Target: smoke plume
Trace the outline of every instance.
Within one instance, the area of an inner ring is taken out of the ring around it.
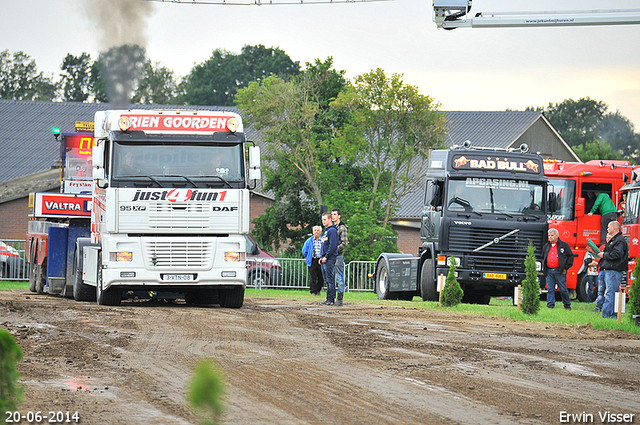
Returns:
[[[85,10],[96,31],[100,54],[98,59],[101,65],[100,74],[104,82],[109,102],[116,108],[127,108],[129,101],[138,85],[146,59],[146,35],[147,21],[151,16],[153,9],[151,2],[140,0],[84,0]]]

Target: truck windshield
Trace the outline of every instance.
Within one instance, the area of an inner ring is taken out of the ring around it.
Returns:
[[[549,184],[549,193],[555,193],[556,200],[555,205],[550,205],[548,214],[550,220],[569,221],[574,220],[575,210],[574,202],[576,190],[576,183],[574,180],[556,179],[550,179]]]
[[[125,187],[132,187],[147,184],[170,187],[177,183],[199,187],[239,187],[244,185],[244,169],[242,159],[242,144],[232,145],[193,143],[130,144],[115,142],[113,146],[112,163],[112,181],[116,186]]]
[[[446,206],[448,211],[455,212],[474,212],[479,214],[492,213],[511,215],[530,215],[543,216],[545,208],[544,201],[544,187],[542,183],[524,180],[468,178],[464,180],[450,180],[448,185]]]

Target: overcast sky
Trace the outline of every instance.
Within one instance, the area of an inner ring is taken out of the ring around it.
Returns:
[[[636,132],[640,132],[640,25],[555,28],[474,29],[438,30],[432,20],[432,0],[396,0],[376,2],[246,6],[188,4],[189,0],[162,3],[131,0],[0,0],[3,20],[0,30],[0,50],[22,51],[35,59],[39,71],[58,76],[63,58],[69,53],[77,56],[86,51],[96,60],[99,52],[123,41],[145,43],[148,58],[173,70],[177,76],[185,76],[193,65],[207,60],[214,49],[220,48],[239,53],[242,46],[259,44],[283,49],[294,61],[307,62],[332,56],[337,69],[346,70],[349,79],[379,67],[388,73],[403,73],[405,83],[418,86],[421,92],[441,103],[441,110],[495,111],[508,108],[521,110],[529,106],[544,106],[571,98],[589,97],[606,102],[611,112],[618,110],[635,124]],[[640,8],[638,0],[537,0],[533,1],[473,0],[473,12],[614,9]],[[124,4],[124,9],[118,11],[117,4]]]

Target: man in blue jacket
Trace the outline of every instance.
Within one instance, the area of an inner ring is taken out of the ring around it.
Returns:
[[[320,295],[323,284],[321,266],[319,262],[321,255],[322,242],[321,237],[321,226],[312,226],[313,235],[306,240],[301,252],[305,256],[310,278],[310,293],[313,295]]]
[[[322,237],[322,242],[321,257],[319,261],[322,266],[324,279],[327,289],[327,299],[319,304],[324,305],[335,305],[336,290],[335,283],[335,265],[338,253],[338,245],[339,239],[336,227],[332,222],[331,213],[326,212],[322,214],[322,223],[325,228],[325,232]]]

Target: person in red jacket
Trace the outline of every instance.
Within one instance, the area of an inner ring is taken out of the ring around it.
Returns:
[[[571,310],[571,302],[569,293],[566,284],[566,275],[567,271],[573,264],[573,254],[569,245],[565,242],[559,239],[559,231],[553,227],[548,230],[548,242],[543,249],[543,270],[545,277],[547,289],[547,308],[555,308],[555,286],[558,286],[562,299],[563,304],[565,309]]]

